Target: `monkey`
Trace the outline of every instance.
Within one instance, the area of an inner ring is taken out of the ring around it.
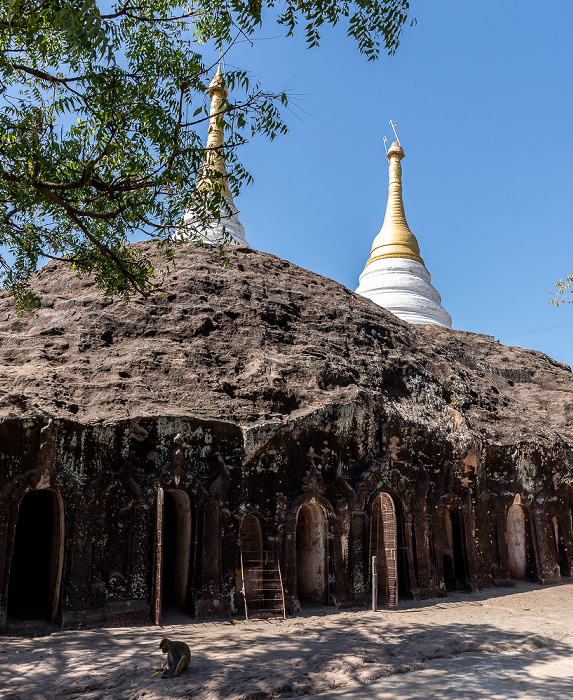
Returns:
[[[179,641],[174,641],[164,638],[160,643],[160,648],[162,652],[168,655],[167,660],[163,665],[164,671],[161,678],[175,677],[179,676],[182,672],[190,664],[190,648],[186,643]]]

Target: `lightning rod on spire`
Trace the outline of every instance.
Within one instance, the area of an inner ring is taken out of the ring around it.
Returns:
[[[397,126],[397,120],[394,124],[391,119],[389,122],[394,132],[396,140],[399,145],[401,145],[397,132],[396,128]]]
[[[386,136],[383,136],[383,140],[384,146],[386,153],[386,155],[388,155],[387,138]]]

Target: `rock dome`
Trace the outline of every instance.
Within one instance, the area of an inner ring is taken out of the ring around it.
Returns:
[[[65,627],[152,619],[159,622],[164,605],[174,605],[194,616],[225,615],[255,606],[256,572],[240,554],[254,540],[262,560],[280,565],[285,611],[296,610],[308,600],[335,605],[368,602],[370,558],[377,555],[390,597],[444,595],[448,589],[510,584],[513,576],[555,583],[572,570],[573,438],[573,378],[570,368],[538,352],[503,346],[488,337],[435,326],[413,326],[337,283],[268,254],[240,246],[228,247],[228,266],[222,266],[217,250],[183,245],[176,250],[176,265],[155,295],[128,303],[103,298],[88,278],[78,279],[61,263],[51,262],[34,277],[33,287],[43,298],[38,312],[19,316],[6,292],[0,295],[0,628],[31,613],[23,593],[30,581],[42,592],[36,613]],[[46,558],[29,554],[39,541],[33,527],[44,530]],[[517,550],[506,533],[517,529],[524,535]],[[31,560],[45,568],[31,573],[26,567]],[[382,533],[395,532],[395,547]],[[152,243],[139,246],[154,255]]]

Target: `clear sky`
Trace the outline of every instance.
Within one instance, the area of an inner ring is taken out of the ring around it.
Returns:
[[[236,201],[250,244],[354,288],[382,223],[387,196],[387,162],[384,156],[383,136],[393,141],[389,120],[395,120],[406,157],[402,163],[406,215],[454,328],[493,335],[504,343],[538,350],[573,365],[573,305],[557,308],[549,305],[549,288],[573,269],[573,165],[573,4],[570,0],[506,3],[498,0],[425,2],[411,0],[411,11],[418,25],[406,28],[398,54],[368,64],[342,29],[326,29],[320,49],[305,50],[302,31],[293,39],[272,38],[280,31],[269,23],[253,48],[245,42],[228,56],[226,65],[247,68],[269,89],[281,90],[286,86],[294,100],[293,113],[286,116],[292,133],[271,143],[258,138],[244,148],[242,159],[256,180]],[[320,145],[306,139],[323,142],[339,148]]]

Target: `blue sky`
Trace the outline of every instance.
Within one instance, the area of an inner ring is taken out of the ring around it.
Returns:
[[[257,138],[243,149],[242,159],[256,180],[236,201],[251,245],[355,288],[374,239],[383,221],[387,190],[387,162],[384,157],[383,136],[393,141],[389,120],[396,120],[406,159],[402,162],[406,215],[436,287],[456,329],[492,334],[504,343],[538,350],[573,365],[573,305],[560,308],[549,306],[549,288],[573,269],[573,166],[573,89],[573,3],[561,1],[506,3],[489,0],[463,3],[447,0],[432,3],[411,1],[411,11],[418,25],[406,28],[398,54],[368,63],[360,56],[342,28],[326,29],[320,49],[305,49],[302,32],[293,39],[274,38],[280,31],[268,23],[253,48],[245,42],[228,54],[227,65],[248,68],[269,90],[287,89],[295,99],[293,113],[286,116],[291,133],[271,143]],[[357,155],[306,140],[311,139],[367,155]]]

